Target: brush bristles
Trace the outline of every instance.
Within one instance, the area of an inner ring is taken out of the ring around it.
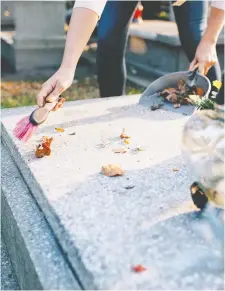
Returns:
[[[30,121],[29,115],[19,121],[16,126],[14,130],[13,131],[14,136],[19,139],[25,141],[25,142],[29,140],[32,135],[37,128],[37,126],[33,125]]]

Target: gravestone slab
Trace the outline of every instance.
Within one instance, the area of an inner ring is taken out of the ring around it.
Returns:
[[[22,117],[32,112],[32,107],[3,110],[2,129],[2,136],[30,189],[36,199],[80,281],[85,289],[138,290],[160,290],[177,289],[220,290],[223,285],[223,252],[218,237],[211,233],[210,224],[207,218],[198,219],[198,214],[191,201],[189,189],[193,179],[180,156],[180,138],[183,127],[188,117],[178,113],[162,110],[152,111],[147,107],[138,104],[140,96],[125,96],[119,97],[70,102],[61,110],[51,114],[45,124],[40,127],[29,143],[25,144],[14,139],[12,131],[16,122]],[[51,156],[37,159],[33,153],[42,136],[54,137]],[[100,173],[102,165],[109,164],[120,164],[125,171],[125,176],[109,178]],[[120,138],[123,127],[131,138],[129,144],[125,144]],[[142,273],[133,273],[132,266],[139,264],[145,266],[147,270]],[[127,154],[114,154],[113,149],[127,147]],[[65,133],[56,132],[55,127],[65,128]]]

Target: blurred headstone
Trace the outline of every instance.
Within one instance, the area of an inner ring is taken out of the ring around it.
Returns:
[[[65,1],[19,1],[15,3],[15,18],[16,30],[15,43],[16,65],[16,70],[30,70],[38,68],[57,67],[61,62],[64,48],[65,40],[64,24],[65,20]]]

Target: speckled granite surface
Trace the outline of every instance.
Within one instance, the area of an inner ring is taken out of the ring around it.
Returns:
[[[137,104],[140,96],[128,96],[124,97],[71,102],[60,111],[51,114],[47,122],[39,128],[36,134],[28,144],[22,144],[12,138],[12,130],[17,120],[31,112],[31,108],[25,108],[3,111],[3,138],[36,199],[80,279],[86,289],[132,289],[165,290],[172,289],[219,290],[223,284],[223,255],[216,239],[206,241],[204,236],[196,230],[196,212],[190,199],[189,188],[192,178],[180,156],[180,140],[183,127],[188,117],[183,115],[162,110],[152,111]],[[34,155],[35,146],[43,135],[55,138],[52,144],[52,156],[37,160]],[[100,174],[102,165],[111,163],[121,164],[125,171],[124,177],[109,178]],[[124,146],[119,136],[123,127],[131,137],[128,152],[124,154],[114,154],[113,149]],[[146,272],[135,274],[131,269],[134,264],[142,264],[148,268]],[[55,127],[63,127],[66,131],[62,134],[55,131]],[[135,151],[138,146],[143,151]],[[132,185],[133,189],[125,189]]]

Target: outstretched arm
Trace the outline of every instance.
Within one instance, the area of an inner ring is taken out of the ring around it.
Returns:
[[[219,35],[224,25],[224,19],[225,15],[224,6],[224,1],[214,1],[211,5],[211,10],[209,18],[207,27],[198,47],[196,51],[195,58],[191,63],[189,69],[193,70],[197,64],[199,69],[202,74],[206,75],[209,69],[218,61],[217,57],[216,48],[216,44],[218,40]]]
[[[93,31],[104,8],[106,2],[105,0],[95,1],[89,1],[91,0],[85,2],[77,0],[74,7],[70,22],[69,29],[67,34],[65,48],[63,57],[61,65],[57,72],[49,79],[42,85],[42,88],[37,97],[37,102],[38,106],[42,107],[44,105],[45,101],[52,102],[56,101],[61,93],[71,86],[78,61]]]

